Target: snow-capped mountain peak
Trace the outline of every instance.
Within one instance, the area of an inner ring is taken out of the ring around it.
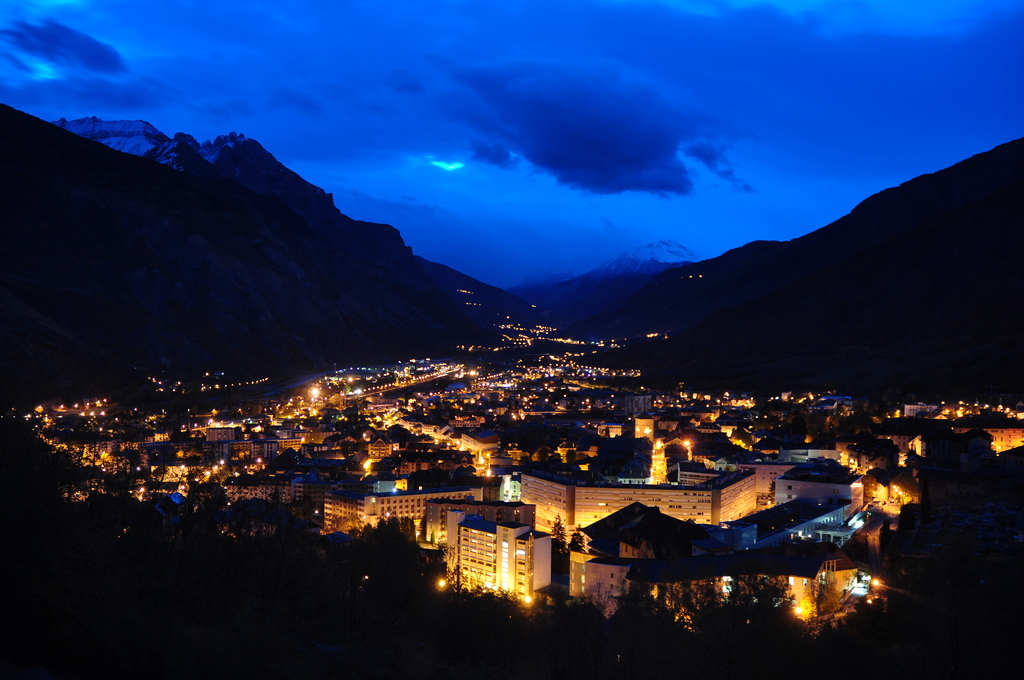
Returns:
[[[657,242],[646,244],[622,253],[617,257],[604,263],[593,270],[592,275],[602,278],[626,275],[643,274],[654,274],[670,267],[696,262],[700,259],[687,248],[671,240],[665,240]]]
[[[69,121],[63,118],[53,123],[58,126],[80,136],[100,142],[114,149],[135,155],[142,156],[155,147],[165,144],[172,140],[148,122],[140,120],[127,120],[105,121],[93,116]]]
[[[232,132],[228,133],[230,134],[217,136],[213,142],[208,140],[202,143],[197,150],[203,158],[212,163],[215,163],[219,154],[225,147],[232,148],[236,142],[246,141],[247,137],[243,134]]]
[[[693,252],[674,241],[666,240],[633,248],[589,271],[558,282],[525,282],[508,290],[538,306],[549,310],[555,323],[564,323],[594,314],[640,289],[659,273],[669,268],[687,265],[700,260]]]
[[[111,148],[138,156],[148,157],[168,165],[175,165],[174,160],[179,150],[174,147],[182,142],[210,163],[215,163],[219,154],[226,148],[233,148],[235,144],[249,139],[243,134],[234,132],[216,137],[213,141],[206,140],[200,144],[194,137],[185,133],[176,133],[172,139],[149,123],[142,120],[103,120],[94,116],[69,121],[63,118],[53,123],[58,126],[80,136],[100,142]]]

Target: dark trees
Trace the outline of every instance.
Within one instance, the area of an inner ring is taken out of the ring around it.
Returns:
[[[569,549],[566,534],[566,529],[559,514],[555,520],[551,535],[552,540],[551,551],[551,562],[553,574],[564,574],[569,572]]]

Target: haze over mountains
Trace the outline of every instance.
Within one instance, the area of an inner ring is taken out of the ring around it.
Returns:
[[[550,312],[550,320],[558,326],[596,314],[640,289],[653,280],[656,275],[666,269],[696,262],[699,258],[687,248],[671,240],[665,240],[631,249],[587,272],[562,280],[547,280],[522,283],[507,289],[512,293]]]
[[[533,323],[543,319],[543,312],[533,305],[516,296],[497,287],[486,284],[445,265],[432,262],[418,256],[415,258],[436,284],[462,306],[465,314],[475,321],[487,327],[513,322],[520,323]]]

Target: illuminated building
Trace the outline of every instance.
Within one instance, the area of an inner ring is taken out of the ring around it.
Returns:
[[[367,453],[370,459],[379,460],[391,456],[397,446],[383,438],[379,437],[367,445]]]
[[[460,487],[409,491],[398,491],[380,494],[376,493],[368,494],[340,490],[327,493],[324,499],[324,533],[344,530],[353,526],[358,527],[368,524],[375,526],[380,519],[391,517],[419,520],[424,518],[426,511],[426,501],[437,498],[458,499],[471,498],[481,491],[468,487]]]
[[[652,407],[653,395],[647,394],[633,394],[623,397],[623,409],[627,416],[643,413],[649,411]]]
[[[835,587],[842,599],[857,585],[858,571],[855,563],[841,550],[826,542],[769,551],[745,552],[674,559],[628,559],[608,557],[595,557],[578,566],[584,580],[573,582],[573,597],[594,602],[607,615],[613,613],[620,597],[635,583],[652,586],[655,592],[678,585],[696,583],[712,583],[727,597],[738,579],[747,579],[754,589],[773,576],[788,598],[778,605],[799,604],[808,596],[813,600],[822,588]]]
[[[843,506],[848,517],[859,511],[863,504],[863,484],[861,476],[853,473],[838,463],[828,459],[821,459],[796,466],[776,480],[776,502],[781,503],[796,500],[804,500],[832,507]]]
[[[667,466],[665,450],[662,443],[659,439],[655,444],[652,456],[650,478],[649,483],[653,485],[658,485],[667,483]]]
[[[774,502],[777,479],[786,473],[795,466],[791,463],[768,461],[753,461],[751,462],[737,462],[736,467],[741,470],[750,469],[755,471],[755,492],[758,498],[768,502]]]
[[[650,413],[643,413],[634,416],[634,437],[639,439],[646,437],[650,439],[654,436],[656,419]]]
[[[462,587],[501,590],[516,594],[525,599],[551,582],[551,535],[533,530],[529,525],[513,522],[496,523],[476,517],[467,517],[463,511],[448,511],[449,538],[456,537],[448,544],[452,548],[449,567]]]
[[[521,477],[523,502],[537,505],[537,526],[545,531],[553,527],[556,517],[560,517],[566,527],[587,526],[634,502],[639,502],[651,507],[656,506],[665,514],[678,519],[714,524],[742,517],[756,510],[755,476],[753,471],[739,471],[721,475],[703,483],[683,486],[663,485],[628,485],[596,483],[539,472],[524,473]]]
[[[424,537],[434,543],[448,543],[447,513],[452,510],[460,511],[469,515],[477,515],[486,520],[494,522],[510,521],[535,527],[535,506],[519,502],[508,502],[465,499],[457,500],[445,498],[427,500],[424,527]]]
[[[961,434],[977,429],[983,430],[992,436],[992,447],[998,452],[1018,447],[1024,444],[1024,422],[1016,418],[1009,418],[1001,414],[991,414],[993,415],[967,416],[956,419],[953,423],[954,432]]]
[[[206,441],[226,441],[239,440],[243,439],[241,427],[211,427],[206,428],[204,433]]]

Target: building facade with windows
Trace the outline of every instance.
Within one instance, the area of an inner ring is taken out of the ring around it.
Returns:
[[[432,543],[439,544],[448,543],[448,511],[453,510],[461,511],[468,516],[477,515],[483,519],[495,522],[514,522],[528,525],[533,529],[535,525],[535,507],[521,502],[486,501],[469,499],[457,499],[440,498],[428,500],[425,504],[426,510],[424,528],[424,538]]]
[[[513,522],[492,522],[451,509],[448,513],[449,559],[449,570],[461,587],[504,591],[515,594],[528,601],[538,589],[551,584],[551,538],[549,534],[533,530],[530,525]]]
[[[418,521],[424,519],[426,512],[426,502],[431,499],[442,498],[455,500],[471,498],[480,494],[480,490],[467,487],[449,488],[367,494],[341,490],[326,493],[324,499],[324,532],[329,533],[367,525],[375,526],[382,519],[391,517],[412,519]]]
[[[651,485],[597,484],[562,476],[539,473],[524,473],[521,478],[522,489],[521,494],[522,501],[536,506],[536,524],[539,529],[550,530],[559,516],[566,527],[587,526],[635,502],[660,509],[663,513],[681,520],[690,520],[704,524],[715,524],[740,518],[756,510],[755,471],[749,470],[726,473],[700,484],[688,485]]]

